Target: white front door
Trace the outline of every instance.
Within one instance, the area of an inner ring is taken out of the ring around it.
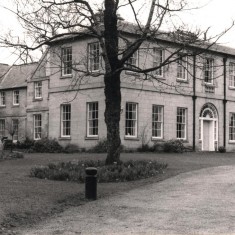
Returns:
[[[203,151],[215,151],[214,140],[214,122],[210,120],[203,120]]]

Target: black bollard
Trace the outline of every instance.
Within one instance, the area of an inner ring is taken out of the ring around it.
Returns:
[[[84,171],[86,171],[85,188],[85,197],[86,199],[95,200],[97,199],[97,168],[93,167],[89,167]]]

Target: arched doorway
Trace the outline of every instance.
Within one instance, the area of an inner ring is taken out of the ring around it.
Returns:
[[[209,103],[208,103],[204,105],[203,106],[200,113],[199,122],[199,140],[200,138],[202,144],[201,146],[201,150],[204,151],[214,151],[218,149],[218,113],[216,108],[213,104]]]

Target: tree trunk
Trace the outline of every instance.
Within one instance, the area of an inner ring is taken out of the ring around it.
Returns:
[[[120,152],[121,148],[120,131],[119,123],[120,121],[121,101],[120,80],[120,73],[116,73],[115,75],[106,74],[105,77],[105,95],[106,99],[105,101],[106,105],[105,114],[105,120],[107,128],[107,137],[108,151],[106,160],[106,164],[120,163]]]
[[[120,82],[120,66],[118,58],[118,35],[117,22],[118,22],[116,10],[117,10],[114,0],[105,0],[104,21],[104,36],[106,56],[105,65],[105,70],[106,72],[104,76],[105,90],[105,101],[106,105],[105,114],[105,120],[107,128],[107,132],[108,152],[106,160],[106,164],[112,164],[115,162],[120,163],[120,147],[121,145],[119,123],[120,121],[121,99]]]

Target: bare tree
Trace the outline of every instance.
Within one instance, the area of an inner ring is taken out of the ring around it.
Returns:
[[[20,22],[27,32],[27,37],[22,40],[17,37],[4,37],[0,38],[2,44],[25,50],[23,55],[27,55],[27,51],[41,48],[51,44],[55,41],[67,37],[75,37],[85,35],[98,39],[102,51],[101,53],[104,64],[104,70],[95,75],[87,69],[72,65],[73,69],[79,73],[81,78],[88,76],[103,76],[105,87],[104,91],[106,108],[105,111],[105,121],[107,128],[108,152],[106,160],[106,164],[111,164],[114,162],[120,162],[120,148],[121,144],[119,127],[121,108],[121,72],[128,71],[142,75],[137,79],[152,81],[158,81],[158,77],[155,71],[176,61],[181,57],[191,56],[196,54],[200,54],[207,50],[222,34],[214,38],[211,44],[211,38],[202,37],[208,32],[202,32],[199,30],[193,33],[181,26],[179,28],[173,21],[171,27],[171,32],[165,32],[161,30],[161,27],[171,20],[171,17],[187,8],[187,1],[161,0],[142,1],[132,0],[106,0],[95,3],[87,0],[41,0],[34,2],[27,0],[15,0],[17,8],[14,12],[18,17]],[[134,55],[142,46],[146,42],[151,42],[158,43],[159,39],[168,39],[177,45],[174,50],[170,50],[167,44],[165,48],[172,52],[159,63],[146,67],[142,67],[137,65],[133,65]],[[124,8],[128,8],[133,16],[136,23],[132,25],[124,23],[118,13]],[[143,21],[143,11],[145,11],[146,17],[145,23]],[[164,84],[164,81],[159,81],[163,85],[169,86],[169,84]],[[127,36],[128,30],[133,36]],[[79,79],[74,82],[79,83]]]
[[[12,152],[13,151],[13,147],[14,135],[18,135],[19,124],[19,122],[20,124],[19,119],[15,119],[13,118],[9,120],[5,123],[5,131],[6,129],[8,133],[11,137],[11,147],[10,151]]]

